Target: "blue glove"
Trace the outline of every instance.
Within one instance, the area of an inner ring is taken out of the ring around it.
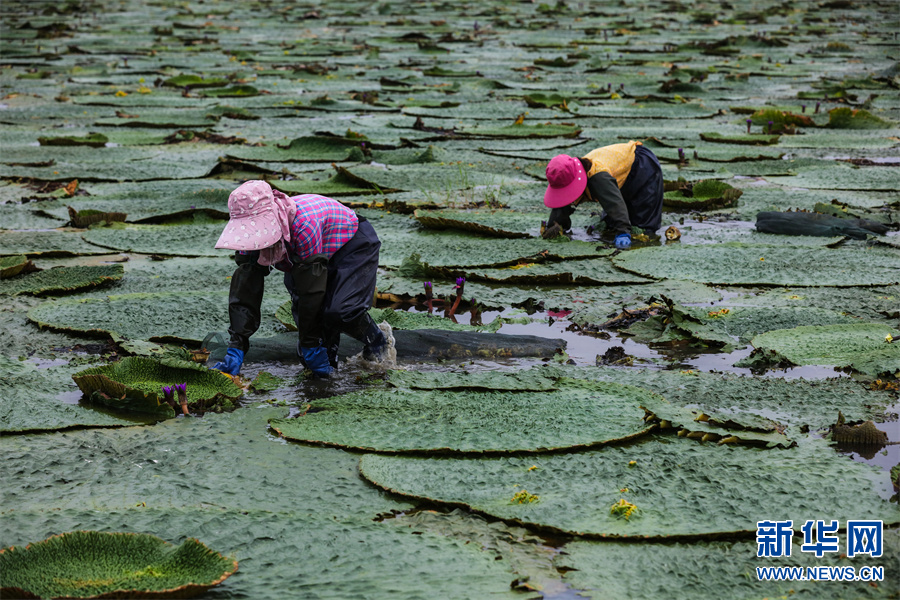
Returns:
[[[238,375],[240,371],[244,357],[244,352],[237,348],[228,348],[224,361],[216,363],[213,368],[232,375]]]
[[[329,360],[326,348],[321,346],[310,348],[300,348],[301,355],[306,367],[312,371],[314,375],[321,376],[329,376],[333,370]]]
[[[615,247],[619,249],[627,249],[631,247],[631,237],[630,233],[621,233],[616,236],[615,241]]]

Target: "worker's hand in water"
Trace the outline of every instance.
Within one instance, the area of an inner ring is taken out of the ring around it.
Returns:
[[[632,242],[630,233],[621,233],[616,236],[615,241],[615,247],[619,249],[626,249],[630,248]]]
[[[326,348],[321,346],[310,348],[300,348],[300,352],[306,367],[310,369],[315,376],[326,377],[334,371],[329,361]]]
[[[244,357],[244,353],[242,350],[235,348],[229,348],[226,353],[224,360],[216,363],[213,368],[215,369],[231,375],[238,375],[240,371]]]

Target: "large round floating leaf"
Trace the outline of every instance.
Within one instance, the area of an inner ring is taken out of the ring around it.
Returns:
[[[239,563],[213,551],[196,539],[188,539],[176,547],[153,535],[129,533],[108,533],[96,531],[75,531],[55,536],[22,548],[14,546],[0,550],[0,569],[3,573],[3,586],[0,590],[7,597],[100,598],[121,597],[188,598],[196,596],[221,583],[237,570]]]
[[[229,150],[227,155],[234,158],[253,161],[290,162],[319,162],[342,161],[350,160],[354,148],[360,152],[360,160],[363,154],[359,150],[362,140],[354,140],[340,137],[320,136],[308,136],[293,139],[285,146],[240,147]]]
[[[124,227],[97,228],[85,232],[81,235],[87,242],[117,251],[127,251],[146,254],[155,254],[173,256],[225,256],[231,251],[216,249],[215,245],[224,228],[224,223],[205,225],[137,225]]]
[[[283,436],[292,440],[364,450],[390,452],[445,452],[464,453],[543,452],[569,448],[585,448],[634,438],[648,433],[651,429],[643,422],[644,412],[641,405],[657,397],[646,390],[630,386],[569,381],[561,384],[554,390],[528,391],[415,391],[399,389],[372,390],[313,401],[314,410],[293,419],[270,420],[270,425]]]
[[[728,285],[832,286],[843,287],[894,284],[900,282],[900,260],[891,252],[879,252],[871,249],[784,247],[729,243],[714,245],[673,246],[642,248],[619,254],[612,261],[619,267],[646,276],[658,278],[686,279],[702,283]]]
[[[564,579],[581,597],[601,599],[616,598],[666,598],[670,600],[690,600],[722,597],[724,589],[733,600],[757,600],[761,598],[815,598],[821,600],[836,600],[850,598],[888,598],[892,592],[886,581],[875,586],[866,581],[804,581],[798,580],[762,581],[754,575],[758,567],[797,567],[807,573],[807,568],[833,570],[843,569],[851,565],[858,572],[862,566],[882,566],[887,581],[889,571],[900,561],[900,530],[886,529],[883,534],[883,556],[874,559],[864,555],[849,559],[841,553],[847,546],[846,534],[838,535],[840,552],[826,553],[820,558],[812,552],[798,551],[799,539],[795,539],[791,557],[757,557],[759,544],[754,541],[662,544],[658,543],[638,544],[610,541],[601,542],[577,540],[565,545],[565,551],[558,554],[553,563],[564,572]],[[702,565],[715,565],[715,569],[704,569]]]
[[[479,126],[465,128],[455,133],[464,137],[477,138],[553,138],[557,137],[570,138],[578,137],[583,129],[574,125],[560,124],[537,124],[533,125],[521,124],[514,124],[505,126]]]
[[[830,450],[826,442],[811,439],[793,448],[768,450],[738,446],[712,446],[678,438],[662,438],[625,446],[609,446],[583,453],[487,458],[428,458],[374,455],[364,455],[359,462],[362,475],[380,487],[405,496],[466,507],[501,519],[546,530],[595,537],[665,538],[714,536],[718,534],[748,534],[756,530],[756,522],[777,507],[778,518],[804,522],[811,512],[827,513],[835,519],[881,519],[887,524],[900,522],[900,514],[877,493],[887,482],[887,473],[868,465],[857,463]],[[638,507],[628,520],[611,513],[610,508],[621,499]],[[523,489],[535,497],[521,504],[512,498]]]
[[[220,411],[235,408],[234,401],[242,395],[242,391],[230,378],[215,370],[211,370],[199,365],[182,361],[159,360],[134,356],[104,366],[94,367],[76,373],[71,377],[85,395],[112,408],[172,417],[175,411],[165,402],[162,387],[186,383],[187,402],[192,412]]]
[[[693,210],[705,210],[730,206],[737,202],[738,198],[742,195],[742,191],[733,187],[727,183],[715,180],[702,180],[695,183],[689,188],[678,189],[664,194],[663,204],[670,207]]]
[[[18,275],[27,268],[30,262],[25,255],[15,255],[13,256],[4,256],[0,257],[0,280],[14,277]],[[33,268],[33,263],[30,264]]]
[[[861,373],[874,377],[882,375],[895,375],[900,373],[900,342],[893,342],[900,339],[900,332],[895,328],[884,324],[866,323],[840,325],[806,326],[770,331],[754,337],[750,343],[759,351],[755,359],[772,363],[787,362],[794,365],[823,365],[839,367],[849,367]]]
[[[390,371],[388,381],[391,385],[402,388],[425,390],[460,389],[502,390],[515,391],[530,391],[551,390],[557,387],[556,378],[542,376],[537,369],[513,374],[499,371],[475,372],[470,373],[403,371]]]
[[[111,250],[85,242],[79,232],[69,231],[1,231],[0,236],[0,256],[23,255],[30,257],[68,256],[108,254]]]
[[[43,137],[37,138],[41,146],[76,146],[103,147],[110,141],[106,135],[98,133],[93,133],[85,136],[71,136],[49,137]]]
[[[414,214],[416,220],[424,226],[433,229],[455,229],[472,232],[488,236],[502,238],[525,238],[534,237],[526,230],[531,229],[536,232],[539,228],[533,215],[514,213],[507,211],[474,211],[442,210],[438,211],[416,210]]]
[[[121,279],[124,272],[123,265],[116,265],[59,267],[34,273],[22,275],[9,279],[0,280],[0,295],[5,294],[9,295],[28,294],[36,295],[61,293],[88,289]]]
[[[372,520],[377,510],[409,511],[407,504],[381,501],[360,517],[339,514],[336,518],[302,514],[291,509],[302,501],[293,496],[293,502],[283,503],[275,510],[223,510],[217,506],[155,507],[102,510],[81,508],[60,510],[8,511],[3,515],[4,537],[18,544],[55,532],[86,528],[108,530],[165,532],[166,538],[177,539],[199,534],[205,544],[222,550],[240,562],[238,575],[227,580],[221,590],[210,590],[204,597],[244,597],[259,600],[282,600],[286,590],[302,590],[301,596],[326,600],[390,597],[395,600],[419,600],[423,598],[441,598],[515,600],[525,597],[510,584],[529,575],[536,581],[540,574],[556,574],[550,565],[536,574],[534,562],[546,563],[550,549],[534,547],[540,541],[519,531],[462,515],[445,524],[432,522],[443,517],[432,514],[399,519]],[[333,454],[342,454],[349,466],[330,480],[311,482],[287,471],[284,478],[300,480],[307,486],[326,488],[333,497],[357,489],[377,499],[381,494],[360,480],[355,471],[355,457],[334,450],[318,449],[318,453],[308,458],[314,463]],[[297,448],[292,447],[285,461],[295,467]],[[260,485],[271,496],[271,482]],[[336,492],[335,481],[349,485]],[[286,559],[291,556],[303,556],[301,563]],[[263,438],[260,445],[287,445],[269,443]]]
[[[725,136],[715,132],[709,133],[701,133],[700,138],[705,141],[716,143],[747,145],[773,145],[779,142],[780,135],[760,134],[734,135]]]
[[[471,270],[467,268],[449,268],[429,267],[429,271],[440,277],[464,276],[468,280],[523,285],[574,285],[578,286],[595,285],[651,283],[652,280],[615,268],[607,257],[602,258],[556,262],[526,262],[503,268],[487,268]]]
[[[70,377],[78,368],[65,365],[38,369],[34,363],[16,360],[0,355],[0,380],[4,393],[0,400],[0,430],[3,434],[57,431],[73,428],[98,427],[119,427],[133,425],[136,419],[111,415],[104,411],[94,410],[87,405],[70,403],[73,395],[78,393]]]
[[[105,298],[81,298],[42,303],[29,311],[29,319],[40,326],[63,332],[79,332],[91,335],[113,335],[160,342],[200,343],[209,332],[226,330],[228,323],[228,291],[220,292],[171,292],[112,295]],[[263,338],[283,329],[274,317],[265,318],[257,335]],[[271,293],[262,306],[262,315],[274,315],[279,299]]]

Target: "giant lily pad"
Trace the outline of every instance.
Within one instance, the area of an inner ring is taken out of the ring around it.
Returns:
[[[53,231],[22,232],[12,231],[1,231],[0,236],[0,256],[19,255],[25,255],[29,257],[42,256],[69,256],[107,254],[109,250],[85,242],[77,232]]]
[[[129,533],[107,533],[96,531],[76,531],[55,536],[22,548],[12,547],[0,550],[0,568],[4,572],[2,593],[25,597],[99,598],[123,595],[190,598],[201,594],[221,583],[237,570],[238,563],[211,550],[196,539],[189,539],[176,547],[153,535]]]
[[[93,410],[86,405],[71,403],[73,395],[78,393],[71,380],[71,374],[77,369],[67,366],[38,369],[33,363],[15,360],[0,356],[0,381],[5,391],[0,401],[0,430],[5,435],[12,433],[52,431],[89,427],[120,427],[134,424],[133,420],[109,414],[103,411]]]
[[[688,600],[717,597],[725,587],[730,598],[745,600],[761,598],[805,597],[829,600],[888,597],[887,585],[872,586],[872,582],[783,580],[761,581],[755,574],[757,568],[780,567],[796,567],[807,573],[807,569],[825,569],[833,573],[852,564],[857,574],[862,566],[882,566],[886,575],[900,559],[900,532],[894,529],[886,529],[883,540],[884,549],[881,558],[859,556],[849,559],[837,552],[817,557],[814,552],[800,552],[795,539],[791,557],[763,558],[757,557],[759,545],[755,541],[660,544],[636,544],[608,541],[599,542],[577,540],[568,544],[555,560],[555,565],[563,570],[565,581],[583,597],[601,599],[612,597],[623,598],[668,598],[672,600]],[[706,564],[716,564],[715,571],[706,572],[696,567]],[[847,548],[846,535],[839,535],[839,549]]]
[[[649,283],[653,281],[615,268],[606,257],[594,259],[580,260],[571,260],[560,262],[524,262],[504,268],[491,269],[487,268],[475,270],[431,267],[427,269],[442,277],[463,276],[468,280],[525,285],[595,285]]]
[[[886,374],[896,376],[900,373],[900,343],[891,343],[894,338],[900,339],[900,333],[895,328],[881,324],[859,323],[846,325],[806,326],[772,331],[758,335],[751,340],[751,344],[758,350],[754,360],[772,363],[786,362],[795,365],[826,365],[840,367],[849,367],[864,374],[874,377]]]
[[[395,457],[370,454],[360,458],[361,474],[380,487],[405,496],[461,506],[511,522],[553,531],[593,537],[664,538],[698,538],[723,534],[751,534],[759,517],[778,505],[779,517],[803,523],[809,510],[827,512],[836,519],[882,519],[886,524],[900,522],[900,515],[874,491],[886,483],[887,473],[829,451],[825,441],[810,440],[788,450],[764,450],[735,446],[709,446],[686,440],[652,439],[638,445],[608,446],[598,450],[575,454],[480,459]],[[637,506],[638,512],[627,519],[612,514],[609,508],[622,499]],[[522,489],[537,497],[530,502],[520,503],[510,500]]]
[[[243,392],[230,378],[215,370],[209,370],[202,366],[184,361],[158,360],[140,357],[130,357],[108,365],[86,369],[73,375],[73,379],[84,394],[93,400],[114,408],[128,411],[148,413],[161,416],[174,417],[174,410],[165,402],[162,387],[185,383],[188,406],[192,412],[221,411],[235,408],[234,402]]]
[[[702,180],[689,187],[680,188],[664,194],[663,205],[671,207],[692,210],[702,210],[726,207],[735,204],[742,194],[742,191],[733,187],[727,183],[715,180]]]
[[[14,277],[18,275],[24,270],[26,270],[29,264],[30,264],[33,269],[34,265],[23,255],[16,256],[6,256],[0,257],[0,280]]]
[[[784,247],[726,243],[728,244],[640,248],[618,255],[612,259],[618,267],[650,277],[692,280],[701,283],[732,285],[834,286],[843,287],[900,283],[900,261],[890,253],[881,253],[873,250]]]
[[[556,390],[528,391],[409,391],[400,389],[372,390],[313,401],[314,410],[296,418],[270,421],[270,425],[284,437],[294,440],[364,450],[390,452],[447,452],[464,453],[543,452],[568,448],[585,448],[634,438],[645,434],[650,430],[643,420],[641,404],[649,402],[655,395],[637,387],[569,381],[560,384]]]
[[[9,279],[0,280],[0,294],[14,295],[23,294],[41,295],[62,293],[83,290],[120,280],[124,272],[122,265],[60,267],[29,274],[22,275]]]
[[[495,371],[466,373],[442,372],[390,371],[388,382],[397,387],[423,390],[466,389],[524,391],[530,391],[551,390],[556,388],[556,377],[551,378],[541,375],[537,369],[513,374]]]
[[[624,332],[635,336],[638,340],[646,343],[688,339],[696,340],[715,346],[724,346],[726,350],[733,348],[736,339],[746,343],[755,335],[768,331],[791,328],[803,325],[823,325],[855,323],[859,320],[834,311],[814,308],[788,307],[731,307],[719,306],[704,308],[683,306],[672,303],[666,315],[651,317],[648,321],[634,324]]]
[[[224,223],[205,225],[172,225],[168,226],[136,225],[127,227],[99,228],[84,232],[82,236],[87,242],[113,250],[152,254],[182,256],[226,256],[230,251],[216,249],[215,245],[224,228]]]
[[[41,326],[64,332],[78,332],[93,335],[121,337],[163,342],[198,343],[210,332],[226,330],[228,322],[228,310],[227,291],[219,292],[172,292],[113,295],[103,298],[81,298],[42,303],[29,311],[29,319]],[[257,335],[264,337],[282,329],[273,317],[265,318]],[[263,303],[262,315],[273,315],[280,301],[271,294]]]

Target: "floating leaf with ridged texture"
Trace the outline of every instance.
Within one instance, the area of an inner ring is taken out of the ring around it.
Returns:
[[[724,136],[715,132],[709,133],[701,133],[699,138],[708,142],[729,144],[752,145],[773,145],[779,143],[780,135],[757,134],[735,135]]]
[[[228,299],[227,284],[223,284],[221,292],[170,292],[112,295],[102,298],[76,298],[42,303],[29,311],[29,319],[40,326],[63,332],[77,332],[100,337],[114,335],[126,338],[169,343],[200,343],[210,331],[224,331],[228,325]],[[284,329],[272,316],[282,298],[270,293],[264,298],[262,307],[263,321],[256,337],[266,337]]]
[[[103,147],[110,141],[106,135],[98,133],[92,133],[84,136],[39,137],[38,140],[41,146],[74,146]]]
[[[653,438],[637,444],[610,446],[582,453],[488,458],[423,458],[367,454],[359,460],[362,476],[380,487],[403,496],[468,508],[506,521],[550,531],[594,537],[625,537],[637,539],[701,538],[725,534],[752,534],[760,516],[777,505],[781,518],[804,522],[810,512],[828,513],[835,519],[880,519],[886,524],[900,522],[900,515],[888,501],[881,499],[876,491],[886,483],[887,473],[831,451],[825,440],[807,440],[791,449],[760,449],[741,446],[713,446],[679,438]],[[640,512],[627,521],[609,514],[609,507],[623,498],[639,507]],[[520,488],[539,496],[540,502],[514,505],[508,501]]]
[[[3,573],[2,594],[6,597],[103,598],[122,597],[189,598],[203,594],[210,588],[220,584],[238,569],[238,563],[211,550],[196,539],[188,539],[178,546],[174,546],[155,536],[135,533],[111,533],[95,531],[74,531],[55,536],[22,548],[14,546],[0,550],[0,569]]]
[[[692,210],[707,210],[713,208],[721,208],[734,205],[742,194],[742,191],[733,187],[727,183],[715,180],[702,180],[693,184],[690,190],[685,189],[664,193],[663,204],[669,207]]]
[[[893,252],[880,252],[874,249],[785,247],[726,243],[713,245],[674,246],[641,248],[617,255],[612,260],[618,267],[650,277],[693,280],[699,283],[727,285],[833,286],[838,287],[867,286],[900,283],[900,263]]]
[[[235,402],[242,394],[242,390],[230,378],[215,370],[210,370],[198,364],[183,361],[137,357],[128,357],[117,362],[99,367],[93,367],[77,373],[72,377],[85,396],[116,409],[173,417],[175,412],[165,401],[161,387],[185,383],[188,405],[191,412],[221,411],[235,409]]]
[[[758,557],[759,544],[754,541],[660,544],[656,543],[642,544],[608,541],[601,542],[576,540],[565,545],[565,551],[558,554],[554,562],[571,589],[578,589],[578,596],[600,600],[611,598],[665,598],[669,600],[691,600],[721,597],[723,589],[728,589],[727,596],[734,600],[757,600],[763,598],[814,598],[818,600],[835,600],[891,597],[887,582],[888,573],[900,560],[900,530],[884,529],[883,556],[874,559],[865,554],[849,559],[840,552],[827,552],[820,558],[813,552],[798,551],[797,539],[790,557]],[[836,573],[852,564],[857,574],[862,566],[884,568],[885,580],[874,587],[869,581],[851,581],[831,582],[808,580],[761,581],[755,574],[758,567],[793,568],[801,569],[804,575],[824,569],[826,573]],[[847,548],[846,534],[839,534],[838,548]],[[714,570],[704,570],[703,565],[716,565]]]
[[[806,326],[772,331],[755,336],[750,342],[756,349],[755,355],[750,359],[770,363],[787,362],[794,365],[821,365],[851,368],[870,377],[900,374],[900,340],[900,331],[886,324],[858,323],[846,325]]]
[[[107,254],[111,251],[88,243],[82,239],[80,233],[72,231],[1,231],[0,236],[0,256],[23,255],[30,257],[69,256]]]
[[[569,448],[587,448],[635,438],[651,431],[643,421],[642,403],[662,399],[647,391],[633,386],[564,381],[553,390],[527,391],[488,391],[460,390],[417,391],[398,389],[373,389],[311,402],[315,410],[293,419],[277,419],[270,421],[270,426],[287,439],[369,451],[392,452],[431,452],[476,453],[543,452]],[[465,376],[460,375],[461,385],[465,386]]]
[[[5,279],[15,277],[25,270],[30,261],[23,255],[15,255],[13,256],[4,256],[0,257],[0,279]]]
[[[459,389],[506,390],[532,391],[549,390],[556,388],[556,377],[544,377],[536,370],[514,373],[496,371],[459,373],[455,372],[436,372],[402,371],[390,371],[388,382],[395,387],[426,390]]]
[[[31,273],[0,281],[0,295],[7,295],[30,294],[34,295],[53,294],[84,290],[102,285],[122,279],[124,272],[123,266],[119,264],[114,265],[58,267],[34,273]]]

